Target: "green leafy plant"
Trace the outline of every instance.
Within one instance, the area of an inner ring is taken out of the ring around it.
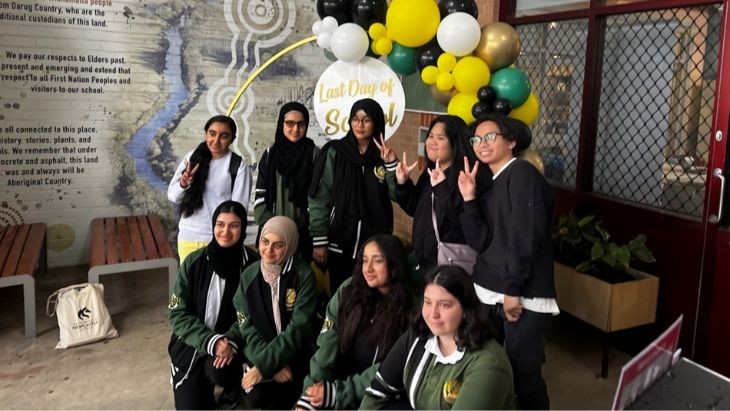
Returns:
[[[628,270],[631,260],[637,260],[648,263],[652,263],[656,261],[653,255],[646,245],[647,237],[643,234],[639,234],[626,244],[620,245],[611,240],[611,236],[592,215],[581,218],[576,217],[572,212],[560,216],[557,224],[553,228],[553,242],[557,254],[569,262],[576,263],[575,268],[581,272],[593,273],[608,270]]]

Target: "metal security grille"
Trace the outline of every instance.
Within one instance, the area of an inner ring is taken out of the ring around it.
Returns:
[[[533,137],[532,147],[540,153],[545,165],[545,176],[552,184],[571,187],[576,185],[576,168],[578,156],[582,96],[585,70],[586,40],[588,23],[587,19],[582,19],[517,26],[522,46],[522,50],[516,64],[530,78],[532,90],[540,101],[540,115],[532,125]]]
[[[717,53],[721,20],[719,5],[670,9],[606,17],[606,23],[594,165],[593,191],[650,206],[694,216],[702,215],[715,84]]]

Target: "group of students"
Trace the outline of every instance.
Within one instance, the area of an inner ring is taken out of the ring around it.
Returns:
[[[418,163],[408,164],[406,152],[399,161],[385,140],[385,118],[381,106],[371,98],[354,102],[349,118],[350,129],[344,138],[328,142],[319,150],[307,136],[309,111],[295,101],[281,106],[273,143],[259,160],[253,215],[260,228],[255,251],[243,245],[251,174],[242,159],[228,149],[237,134],[234,121],[221,115],[207,121],[205,141],[185,156],[170,184],[167,197],[178,205],[181,215],[177,245],[182,263],[168,312],[173,331],[169,347],[175,404],[178,409],[215,409],[214,385],[224,387],[217,404],[244,401],[249,408],[302,409],[384,408],[405,409],[498,408],[549,409],[547,389],[541,374],[549,316],[558,313],[553,282],[550,224],[553,199],[548,183],[532,165],[516,157],[531,144],[530,128],[518,121],[495,113],[480,118],[469,130],[458,116],[438,116],[431,122],[425,144],[427,169],[413,185],[410,175]],[[479,254],[471,275],[456,266],[438,265],[438,241],[467,244]],[[413,218],[412,242],[416,263],[410,265],[402,242],[393,235],[393,200]],[[324,313],[319,313],[313,264],[328,270],[332,296]]]

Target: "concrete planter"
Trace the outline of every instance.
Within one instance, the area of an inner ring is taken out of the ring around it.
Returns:
[[[655,318],[658,294],[659,278],[634,269],[627,271],[635,280],[620,283],[612,284],[587,274],[581,273],[568,266],[555,262],[555,283],[557,295],[557,301],[560,309],[608,333],[654,322]]]

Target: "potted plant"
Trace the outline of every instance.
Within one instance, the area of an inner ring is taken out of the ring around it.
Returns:
[[[557,223],[553,228],[553,238],[555,258],[555,283],[559,308],[607,333],[654,322],[658,293],[658,278],[630,267],[630,263],[637,260],[647,263],[655,262],[653,255],[646,245],[646,235],[639,234],[626,244],[619,244],[613,241],[611,236],[593,216],[578,218],[572,213],[560,215]]]

